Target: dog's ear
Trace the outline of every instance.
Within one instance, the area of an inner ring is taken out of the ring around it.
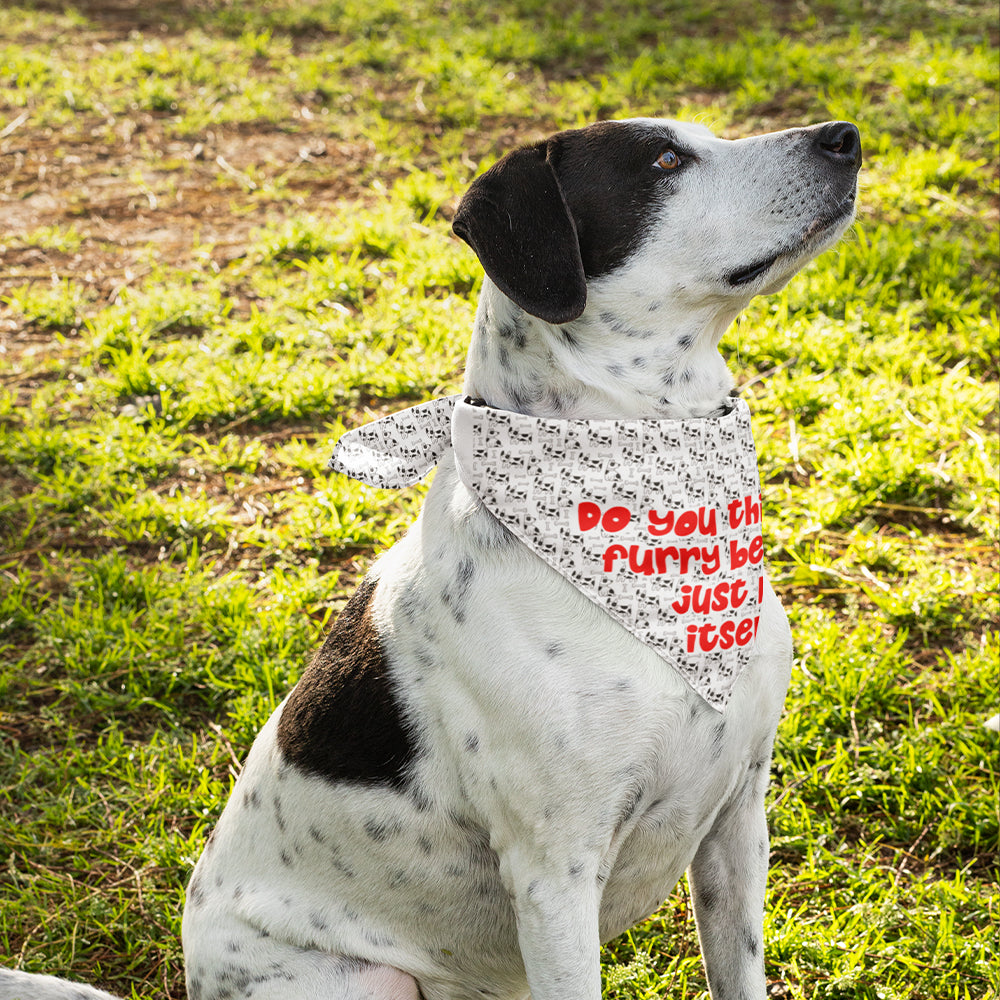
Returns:
[[[510,152],[473,182],[460,204],[453,222],[453,231],[472,247],[490,278],[504,294],[529,313],[555,325],[568,322],[583,313],[587,297],[586,279],[575,225],[548,156],[549,143],[542,143]]]

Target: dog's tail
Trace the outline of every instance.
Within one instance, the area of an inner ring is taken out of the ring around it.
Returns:
[[[50,976],[31,974],[12,970],[0,969],[0,1000],[117,1000],[119,999],[104,991],[89,986],[73,983]]]

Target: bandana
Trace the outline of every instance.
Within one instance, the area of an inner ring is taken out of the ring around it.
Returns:
[[[348,432],[339,441],[328,467],[376,487],[402,488],[424,477],[451,446],[461,480],[516,537],[615,620],[661,656],[713,707],[722,711],[755,646],[764,581],[760,486],[748,406],[739,399],[720,417],[695,419],[573,420],[541,418],[500,410],[454,396],[416,406]]]

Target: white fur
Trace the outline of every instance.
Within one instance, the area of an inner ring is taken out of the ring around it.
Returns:
[[[0,969],[0,997],[4,1000],[117,1000],[112,995],[89,986],[73,984],[51,976],[37,975],[16,971]]]

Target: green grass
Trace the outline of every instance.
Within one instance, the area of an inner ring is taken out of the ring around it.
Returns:
[[[339,0],[149,4],[127,18],[105,5],[52,13],[56,5],[13,0],[0,14],[0,596],[0,964],[71,976],[150,1000],[183,997],[179,932],[183,886],[257,729],[295,679],[366,565],[415,517],[421,494],[372,491],[323,472],[333,442],[345,424],[459,387],[481,270],[448,224],[470,178],[513,144],[598,117],[670,113],[733,136],[842,116],[859,122],[866,146],[859,219],[849,238],[774,297],[754,302],[724,344],[756,415],[771,573],[793,620],[798,656],[777,747],[769,812],[773,840],[766,937],[771,996],[815,1000],[979,1000],[997,996],[998,740],[980,724],[998,709],[998,37],[994,7],[984,2],[679,3],[451,3]],[[707,996],[685,886],[654,917],[604,949],[605,995],[620,1000]]]

